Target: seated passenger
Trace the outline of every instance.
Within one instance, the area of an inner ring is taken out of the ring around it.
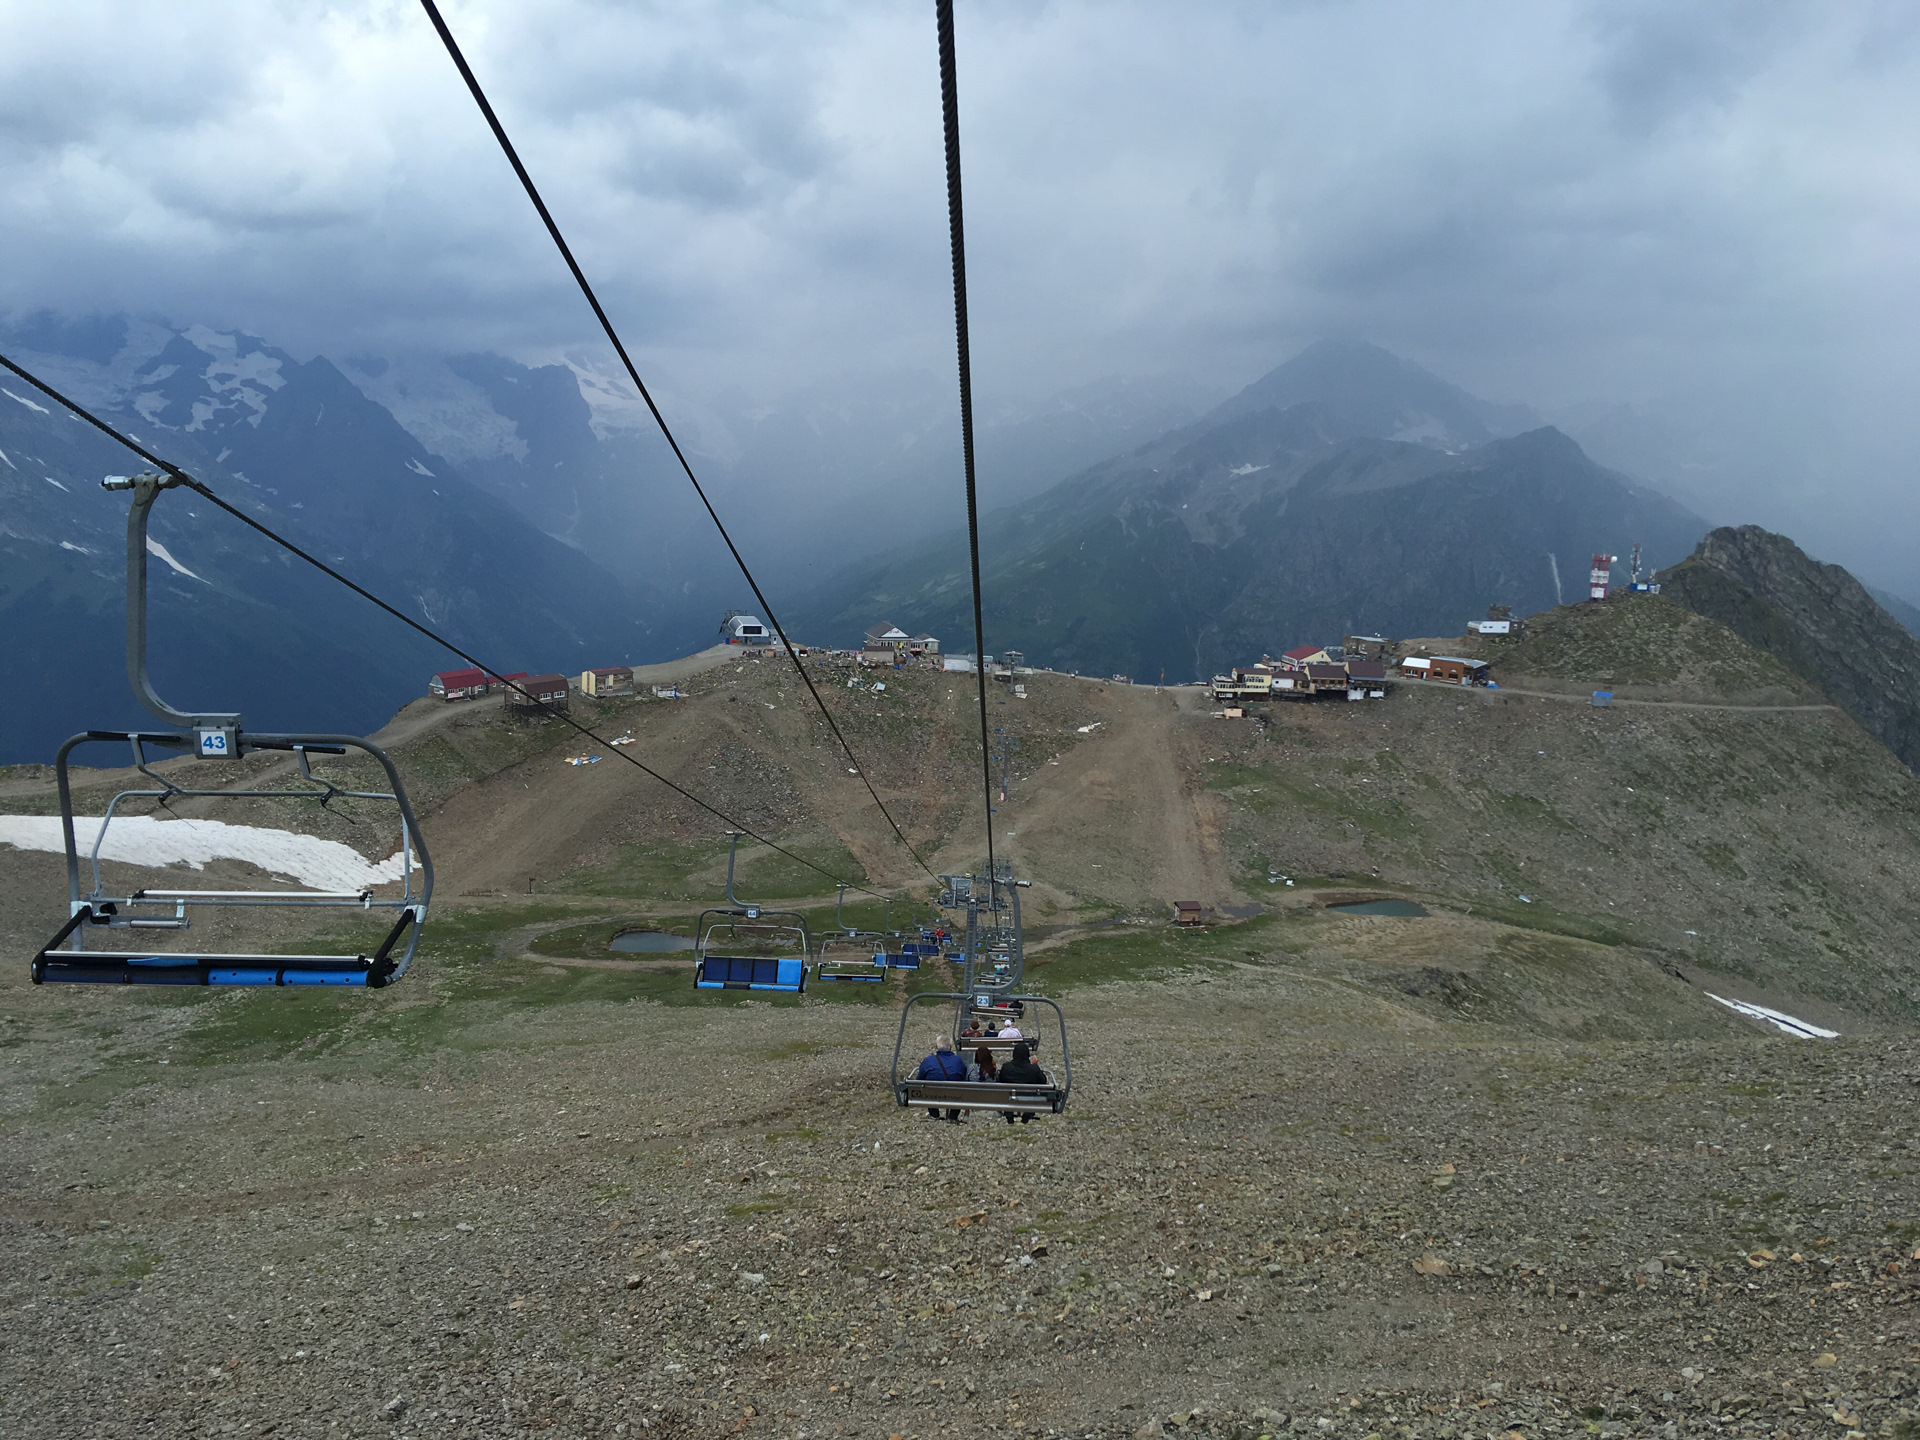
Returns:
[[[977,1017],[970,1019],[968,1026],[962,1033],[962,1039],[981,1038],[984,1033]]]
[[[1028,1045],[1024,1041],[1015,1045],[1012,1057],[1008,1063],[998,1071],[998,1081],[1003,1084],[1042,1085],[1049,1083],[1046,1072],[1032,1062]],[[1018,1117],[1021,1123],[1030,1123],[1033,1115],[1029,1112],[1023,1112]],[[1014,1123],[1016,1117],[1014,1112],[1009,1111],[1004,1113],[1008,1124]]]
[[[976,1049],[973,1062],[967,1066],[967,1081],[974,1083],[993,1083],[996,1079],[996,1074],[993,1053],[983,1044]],[[970,1110],[964,1109],[957,1113],[964,1119],[970,1116]]]
[[[965,1081],[968,1077],[967,1065],[953,1050],[951,1041],[945,1034],[936,1038],[935,1050],[922,1061],[915,1074],[914,1079],[927,1080]],[[926,1111],[930,1120],[948,1119],[954,1123],[959,1123],[959,1109],[949,1109],[944,1117],[937,1106]]]
[[[1023,1034],[1011,1018],[999,1029],[999,1038],[1003,1040],[1024,1040]]]

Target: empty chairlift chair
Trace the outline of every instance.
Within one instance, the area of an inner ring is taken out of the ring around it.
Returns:
[[[156,694],[145,671],[147,518],[158,493],[179,483],[171,476],[147,474],[102,483],[134,492],[128,520],[128,673],[136,699],[176,731],[91,730],[72,737],[58,750],[56,768],[69,892],[69,919],[31,962],[33,983],[384,987],[406,974],[420,942],[432,889],[432,865],[397,770],[384,750],[358,737],[328,734],[265,734],[244,730],[239,715],[176,711]],[[385,863],[360,867],[381,877],[351,888],[247,889],[128,888],[111,885],[111,828],[135,818],[127,813],[144,800],[161,809],[192,800],[205,807],[310,805],[357,837],[369,811],[387,814],[397,826],[397,849]],[[191,929],[195,912],[268,910],[384,912],[394,918],[377,945],[362,954],[271,953],[264,947],[232,954],[185,948],[88,948],[96,933],[176,935]],[[146,780],[114,795],[97,821],[75,815],[69,766],[72,753],[84,744],[116,742],[130,747],[134,771]],[[283,754],[293,770],[236,779],[229,770],[203,780],[190,767],[154,768],[183,755],[204,762],[230,761],[261,754]],[[357,753],[376,764],[386,788],[355,789],[313,771],[314,757],[345,760]],[[84,827],[90,827],[83,867],[81,846]]]
[[[843,883],[839,887],[835,924],[840,933],[822,943],[814,973],[815,978],[823,982],[867,984],[884,982],[894,958],[886,950],[887,934],[858,928],[847,923],[844,916],[845,894],[850,885]]]
[[[741,990],[799,994],[805,990],[814,946],[806,920],[798,912],[766,911],[756,904],[738,901],[733,889],[738,840],[743,832],[731,831],[726,891],[729,906],[705,910],[698,920],[695,942],[695,986],[707,990]]]
[[[815,972],[816,979],[824,982],[861,983],[883,983],[887,977],[885,950],[876,950],[873,938],[856,935],[847,935],[823,942]]]
[[[799,994],[806,990],[812,943],[804,917],[796,912],[766,912],[753,907],[708,910],[701,915],[696,935],[695,985],[702,990],[744,990]]]

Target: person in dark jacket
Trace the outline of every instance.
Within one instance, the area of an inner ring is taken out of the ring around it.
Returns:
[[[936,1040],[936,1049],[922,1061],[915,1074],[915,1079],[926,1080],[965,1081],[967,1077],[967,1064],[953,1051],[951,1039],[942,1034]],[[943,1118],[941,1110],[935,1106],[926,1112],[930,1121],[945,1118],[955,1123],[959,1123],[960,1113],[959,1109],[949,1109]]]
[[[1047,1073],[1032,1062],[1028,1045],[1023,1041],[1015,1045],[1011,1059],[998,1071],[998,1079],[1002,1084],[1043,1085],[1049,1083]],[[1030,1123],[1032,1116],[1031,1112],[1023,1112],[1018,1117],[1021,1123]],[[1009,1111],[1004,1113],[1008,1125],[1014,1123],[1016,1115]]]

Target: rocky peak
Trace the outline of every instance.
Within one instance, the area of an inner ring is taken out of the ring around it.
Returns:
[[[1920,769],[1920,642],[1886,611],[1848,570],[1812,559],[1789,538],[1752,525],[1713,529],[1686,561],[1661,575],[1663,590],[1688,608],[1725,624],[1749,642],[1769,652],[1843,708],[1912,768]]]

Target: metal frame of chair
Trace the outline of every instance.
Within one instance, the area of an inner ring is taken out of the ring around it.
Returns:
[[[103,481],[105,489],[132,491],[127,530],[127,670],[134,695],[147,710],[179,731],[85,731],[65,741],[55,760],[69,892],[69,919],[32,960],[33,983],[383,987],[404,976],[416,955],[434,886],[431,858],[394,763],[383,749],[360,737],[332,734],[269,734],[246,731],[238,714],[181,711],[163,701],[153,689],[146,664],[148,519],[159,493],[180,483],[172,476],[149,473]],[[381,897],[373,886],[353,891],[142,889],[110,894],[100,866],[105,838],[124,801],[140,797],[165,806],[177,799],[309,800],[324,808],[341,799],[392,803],[400,820],[401,894]],[[360,954],[203,953],[155,950],[88,950],[85,941],[91,931],[186,931],[194,909],[385,909],[397,917],[376,949]],[[88,850],[91,889],[82,890],[80,857],[71,787],[70,756],[82,744],[116,741],[131,745],[135,770],[153,783],[153,788],[131,788],[114,795]],[[148,747],[183,751],[203,760],[235,759],[264,751],[292,754],[301,784],[288,788],[240,789],[183,784],[154,770]],[[390,788],[385,791],[349,791],[312,771],[311,756],[344,756],[358,750],[379,764]]]

